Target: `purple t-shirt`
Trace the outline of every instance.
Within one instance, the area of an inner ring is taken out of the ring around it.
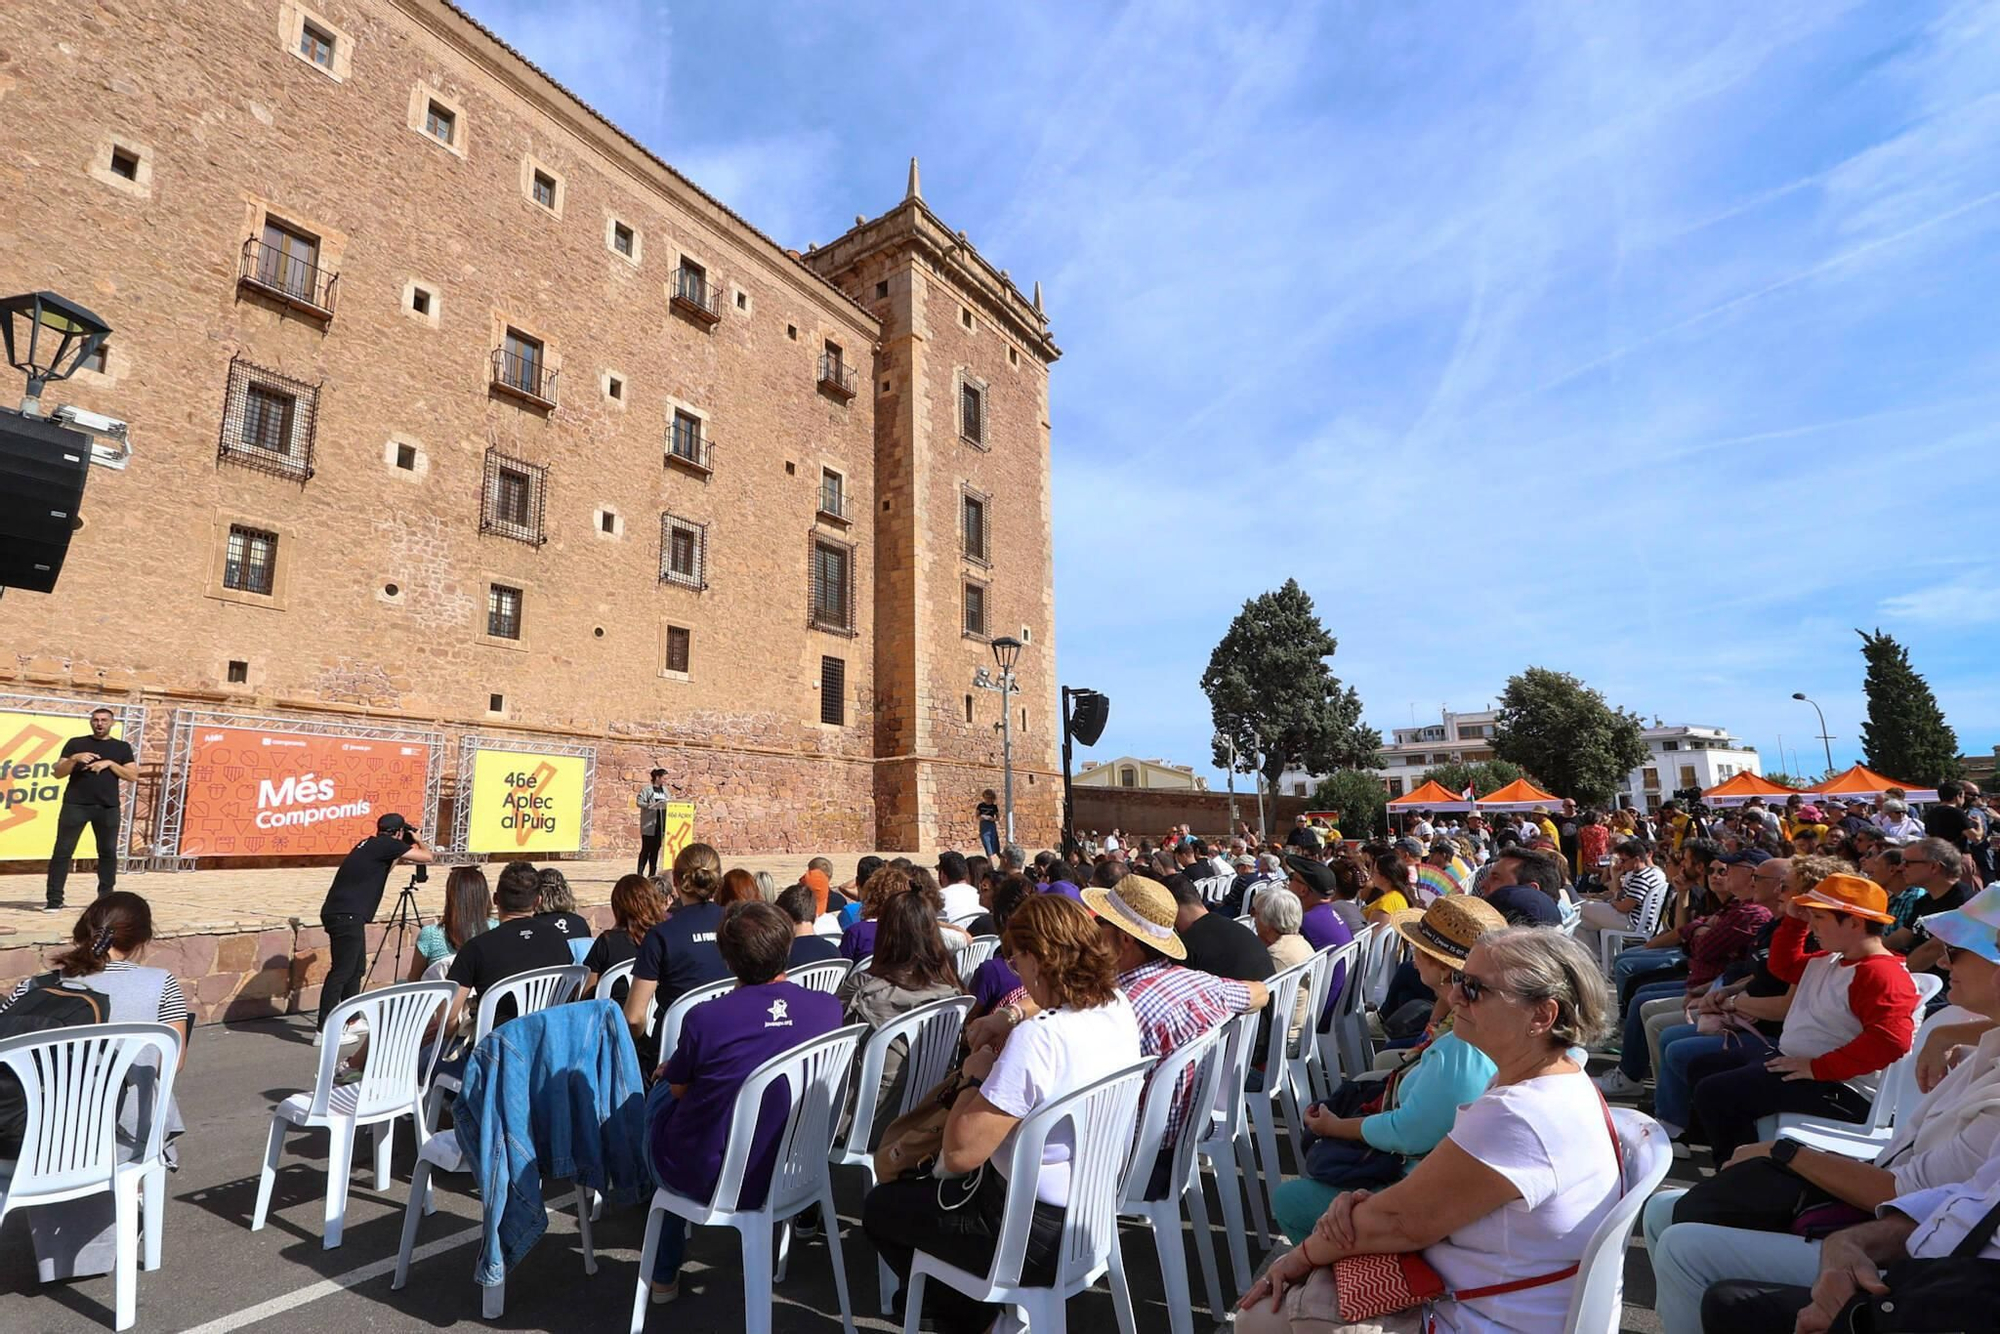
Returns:
[[[660,1179],[671,1190],[695,1199],[709,1199],[719,1177],[737,1095],[747,1076],[771,1057],[841,1027],[842,1007],[834,996],[778,981],[760,986],[741,986],[717,999],[695,1007],[686,1017],[676,1051],[666,1064],[665,1083],[687,1089],[649,1129],[649,1148]],[[781,1080],[766,1093],[745,1168],[739,1207],[754,1208],[762,1203],[770,1183],[789,1098],[788,1086]]]
[[[1353,936],[1347,925],[1334,911],[1330,902],[1323,902],[1304,912],[1300,932],[1316,953],[1330,946],[1341,946],[1352,942]],[[1347,966],[1344,960],[1334,966],[1319,1028],[1324,1031],[1343,987]]]
[[[858,961],[874,953],[878,924],[874,919],[858,922],[844,931],[840,940],[839,951],[842,956],[851,960]]]
[[[975,1000],[974,1009],[983,1014],[989,1012],[1021,985],[1017,975],[1005,959],[996,955],[979,965],[975,971],[970,990]]]
[[[1082,904],[1082,898],[1079,888],[1075,885],[1066,881],[1055,881],[1042,886],[1040,892],[1060,894]]]

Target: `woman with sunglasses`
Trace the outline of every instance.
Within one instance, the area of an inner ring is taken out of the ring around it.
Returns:
[[[1511,928],[1478,937],[1447,994],[1456,1037],[1483,1052],[1497,1070],[1489,1090],[1457,1111],[1451,1130],[1409,1175],[1378,1193],[1356,1190],[1337,1197],[1304,1244],[1280,1258],[1243,1299],[1238,1334],[1314,1334],[1347,1328],[1403,1334],[1425,1328],[1421,1307],[1355,1324],[1342,1316],[1332,1265],[1348,1255],[1418,1252],[1458,1297],[1438,1307],[1436,1328],[1460,1334],[1534,1334],[1562,1328],[1583,1247],[1621,1194],[1621,1154],[1603,1101],[1571,1052],[1602,1034],[1610,1017],[1607,987],[1591,953],[1557,931]]]

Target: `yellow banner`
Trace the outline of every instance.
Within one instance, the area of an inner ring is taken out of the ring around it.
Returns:
[[[695,802],[682,800],[669,800],[664,807],[662,867],[669,867],[682,850],[694,841]]]
[[[54,847],[57,817],[67,779],[53,777],[53,769],[66,740],[90,733],[88,714],[69,715],[0,711],[0,860],[47,860]],[[79,837],[74,855],[79,858],[96,856],[94,834],[86,824]],[[111,736],[122,737],[122,725],[114,723]]]
[[[580,851],[582,817],[589,795],[585,789],[586,760],[579,756],[538,754],[531,752],[483,749],[476,752],[471,780],[467,851],[509,853]]]

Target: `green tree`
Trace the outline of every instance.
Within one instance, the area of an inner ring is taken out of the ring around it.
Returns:
[[[1301,767],[1318,773],[1373,764],[1381,743],[1379,733],[1362,725],[1359,695],[1334,677],[1326,661],[1338,646],[1316,615],[1311,598],[1293,579],[1280,589],[1247,601],[1212,654],[1200,684],[1210,700],[1217,737],[1212,750],[1216,767],[1230,767],[1224,737],[1235,744],[1237,772],[1256,773],[1259,753],[1267,787],[1273,789],[1284,770]]]
[[[1761,777],[1771,782],[1805,791],[1810,790],[1812,784],[1819,780],[1792,775],[1783,771],[1762,773]]]
[[[1639,716],[1607,704],[1602,694],[1569,674],[1531,666],[1519,675],[1510,677],[1501,696],[1494,743],[1496,755],[1539,776],[1553,793],[1595,803],[1609,803],[1622,780],[1649,755]]]
[[[1382,782],[1372,774],[1356,769],[1343,769],[1333,773],[1319,783],[1312,797],[1314,810],[1338,809],[1341,813],[1340,828],[1347,839],[1359,839],[1386,830],[1385,812],[1387,795]]]
[[[1521,766],[1504,760],[1472,762],[1451,762],[1426,770],[1422,779],[1436,782],[1455,794],[1461,794],[1470,782],[1477,797],[1483,797],[1526,775]]]
[[[1891,778],[1927,787],[1959,775],[1958,742],[1954,730],[1947,724],[1930,686],[1912,667],[1906,648],[1878,629],[1872,634],[1856,629],[1864,644],[1867,719],[1861,728],[1866,765]]]

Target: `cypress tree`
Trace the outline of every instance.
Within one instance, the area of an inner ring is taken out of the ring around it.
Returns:
[[[1912,667],[1906,648],[1879,629],[1872,634],[1856,630],[1863,642],[1867,719],[1862,728],[1865,761],[1871,769],[1897,780],[1928,786],[1959,775],[1958,743],[1954,730],[1947,724],[1930,686]]]

